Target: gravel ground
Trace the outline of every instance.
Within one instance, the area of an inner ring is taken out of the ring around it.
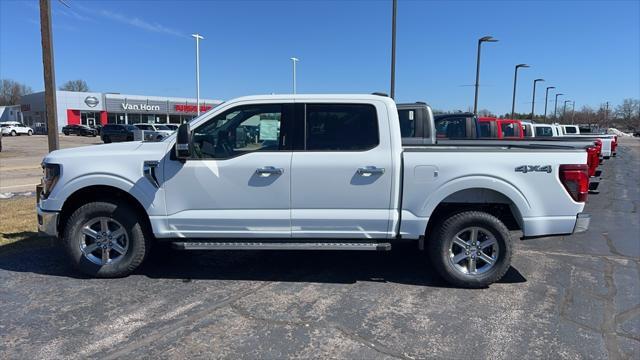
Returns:
[[[617,158],[604,162],[604,181],[599,195],[590,195],[586,211],[593,215],[590,231],[582,234],[515,242],[514,264],[502,281],[484,290],[450,289],[430,269],[424,256],[407,247],[384,253],[325,252],[156,252],[136,274],[118,280],[83,279],[68,266],[62,251],[46,238],[23,247],[12,243],[0,249],[0,358],[83,358],[96,355],[101,358],[145,357],[160,358],[210,357],[219,358],[439,358],[587,358],[640,359],[640,167],[640,140],[622,139]]]

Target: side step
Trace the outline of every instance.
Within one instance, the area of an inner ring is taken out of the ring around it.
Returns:
[[[386,251],[391,250],[391,243],[367,242],[297,242],[293,241],[289,242],[257,242],[235,241],[202,241],[200,242],[192,241],[186,242],[173,242],[173,248],[180,250],[347,250],[370,251]]]

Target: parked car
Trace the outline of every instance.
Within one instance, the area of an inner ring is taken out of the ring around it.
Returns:
[[[118,142],[127,141],[134,141],[134,132],[140,130],[133,125],[121,124],[108,124],[103,127],[101,133],[101,138],[104,143]]]
[[[172,134],[175,130],[172,130],[164,124],[143,123],[134,124],[135,127],[146,132],[153,132],[152,136],[155,140],[159,140],[167,136]],[[144,137],[147,138],[149,137]]]
[[[97,130],[85,125],[75,124],[67,125],[62,128],[62,131],[64,135],[90,136],[94,137],[98,135],[98,131]]]
[[[31,136],[33,133],[33,129],[29,127],[22,124],[23,123],[12,121],[0,123],[1,134],[4,135],[16,136],[21,135],[26,135]]]

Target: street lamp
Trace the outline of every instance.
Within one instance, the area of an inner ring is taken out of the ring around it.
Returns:
[[[565,95],[561,93],[557,93],[555,96],[554,111],[554,120],[558,121],[557,120],[557,108],[558,96]]]
[[[572,122],[570,123],[574,124],[575,114],[575,101],[573,101],[572,106]]]
[[[395,97],[395,74],[396,52],[396,28],[397,6],[397,0],[393,0],[392,3],[392,42],[391,61],[390,96],[393,100]]]
[[[474,114],[478,114],[477,113],[478,93],[479,87],[480,65],[481,45],[484,42],[495,42],[499,41],[491,36],[484,36],[478,40],[477,53],[477,57],[476,78],[475,85],[474,108]]]
[[[571,102],[571,100],[566,100],[564,101],[563,110],[562,118],[563,122],[565,120],[566,110],[566,104],[569,102]]]
[[[293,68],[293,94],[295,94],[297,93],[296,82],[296,63],[301,60],[295,57],[291,57],[290,60],[292,60]]]
[[[529,68],[530,66],[526,64],[519,64],[515,66],[514,83],[513,92],[512,105],[511,118],[515,120],[515,107],[516,91],[516,87],[518,71],[519,68]]]
[[[555,89],[555,87],[551,86],[546,88],[545,103],[544,118],[546,121],[547,114],[548,96],[549,90],[551,89]]]
[[[199,57],[199,41],[204,39],[204,37],[197,33],[196,34],[192,34],[192,35],[196,40],[196,81],[197,103],[197,116],[201,115],[200,114],[200,87],[199,70],[200,66]]]
[[[533,83],[533,94],[532,105],[531,120],[534,121],[535,100],[536,88],[536,83],[539,82],[544,82],[545,80],[540,78],[539,79],[535,79]]]

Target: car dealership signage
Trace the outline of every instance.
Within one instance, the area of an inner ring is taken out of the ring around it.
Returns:
[[[197,106],[195,105],[183,104],[175,104],[174,108],[176,112],[197,113]],[[210,105],[200,105],[200,112],[206,112],[214,108]]]
[[[146,103],[136,104],[131,104],[125,102],[121,104],[122,110],[127,111],[145,111],[149,112],[151,111],[156,112],[160,111],[160,106],[158,105],[144,104]]]

